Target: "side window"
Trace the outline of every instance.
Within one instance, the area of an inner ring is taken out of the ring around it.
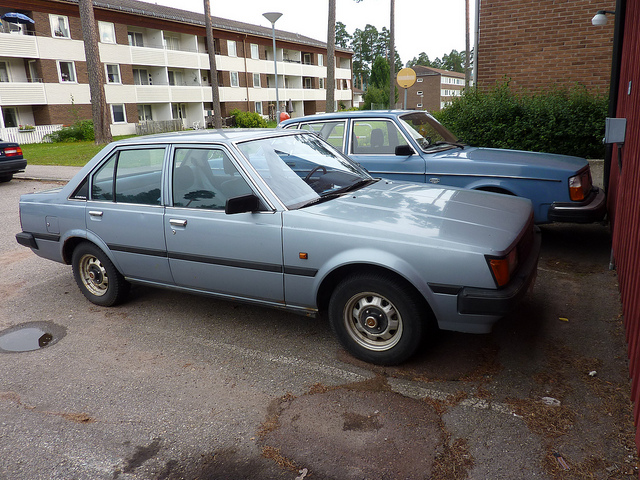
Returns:
[[[138,204],[161,205],[161,187],[162,167],[164,156],[164,148],[149,149],[123,150],[114,154],[110,159],[101,166],[93,176],[91,187],[91,199],[101,201],[113,201]]]
[[[345,125],[344,121],[331,121],[329,122],[318,122],[303,124],[300,125],[300,129],[306,130],[318,133],[322,136],[323,139],[341,151],[343,151]]]
[[[161,205],[161,186],[162,168],[164,157],[164,149],[159,148],[155,149],[146,149],[124,150],[119,153],[115,186],[116,192],[116,201],[120,202],[153,205]]]
[[[117,154],[114,154],[107,162],[103,164],[93,177],[91,189],[91,196],[92,200],[103,200],[112,201],[114,197],[113,194],[113,180],[117,158]]]
[[[227,199],[240,196],[251,194],[252,190],[233,164],[229,156],[224,150],[215,148],[177,148],[175,152],[173,172],[173,206],[224,211]]]
[[[408,144],[393,121],[370,119],[357,121],[353,122],[352,141],[352,152],[355,154],[394,155],[396,146]]]

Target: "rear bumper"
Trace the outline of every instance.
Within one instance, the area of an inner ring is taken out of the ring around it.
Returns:
[[[458,313],[468,315],[480,315],[503,316],[510,312],[526,293],[535,280],[541,244],[541,232],[539,228],[535,227],[533,242],[528,257],[515,276],[505,288],[499,289],[485,289],[466,287],[460,290],[457,297]]]
[[[4,160],[0,161],[0,174],[9,174],[21,172],[26,168],[27,164],[27,159],[17,159],[15,160]]]
[[[554,203],[549,207],[548,217],[549,221],[556,222],[585,223],[590,223],[600,221],[603,219],[606,213],[606,197],[604,192],[601,188],[594,187],[588,197],[582,202],[560,203]]]

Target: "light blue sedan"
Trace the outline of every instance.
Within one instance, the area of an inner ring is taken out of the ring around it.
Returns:
[[[584,158],[545,153],[470,147],[459,142],[455,136],[425,111],[352,111],[302,117],[285,121],[280,124],[282,128],[297,128],[316,132],[334,146],[365,168],[374,176],[399,180],[446,185],[519,196],[532,200],[536,223],[559,222],[588,223],[602,220],[606,212],[605,192],[593,186],[589,164]]]
[[[527,199],[461,189],[375,179],[314,134],[295,130],[222,131],[141,137],[114,142],[103,149],[64,187],[20,197],[21,232],[16,235],[17,241],[45,259],[72,265],[73,275],[85,298],[98,305],[109,307],[125,300],[131,282],[280,308],[307,315],[325,313],[342,345],[356,357],[379,364],[398,364],[414,354],[430,327],[483,334],[502,316],[511,310],[534,282],[540,246],[540,232],[534,225],[531,203]]]

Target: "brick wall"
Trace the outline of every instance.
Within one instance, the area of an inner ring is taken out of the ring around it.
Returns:
[[[579,83],[591,90],[607,94],[609,87],[612,51],[614,17],[609,14],[607,26],[596,27],[591,24],[591,19],[598,10],[615,10],[615,0],[481,0],[479,26],[478,67],[478,86],[491,88],[506,77],[511,79],[511,86],[534,90],[543,89],[554,84],[570,86]]]

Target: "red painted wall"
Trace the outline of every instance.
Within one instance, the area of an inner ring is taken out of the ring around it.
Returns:
[[[617,111],[616,117],[627,119],[626,141],[620,149],[614,148],[608,194],[609,208],[613,231],[613,248],[618,276],[626,330],[632,382],[632,398],[635,403],[634,418],[637,430],[636,443],[640,449],[640,374],[640,27],[640,0],[627,0]],[[619,160],[623,166],[620,170]]]

